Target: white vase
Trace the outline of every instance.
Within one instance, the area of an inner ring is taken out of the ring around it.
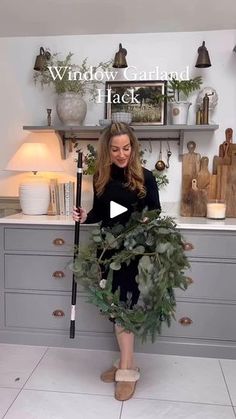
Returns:
[[[59,95],[58,94],[57,105],[56,107],[58,116],[62,123],[66,125],[82,125],[86,115],[87,109],[87,104],[79,94],[72,92],[66,92]]]
[[[191,103],[189,102],[170,102],[169,104],[170,108],[171,124],[176,125],[183,125],[187,124],[188,120],[189,106],[190,108]]]

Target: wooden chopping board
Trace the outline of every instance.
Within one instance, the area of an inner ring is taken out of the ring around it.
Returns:
[[[192,187],[190,193],[190,203],[192,211],[192,216],[200,217],[204,217],[206,216],[207,208],[207,189],[199,189],[197,179],[193,179],[192,182]]]
[[[232,139],[232,129],[228,127],[225,131],[225,140],[219,147],[219,156],[214,156],[213,161],[213,166],[212,171],[213,175],[217,175],[217,171],[218,165],[230,165],[231,163],[230,150]]]
[[[196,147],[196,143],[193,141],[189,141],[187,144],[188,153],[184,153],[183,155],[182,164],[182,174],[183,176],[187,175],[191,176],[191,179],[196,178],[200,170],[200,162],[201,156],[200,154],[195,152]]]
[[[225,190],[226,210],[226,217],[236,217],[236,165],[232,165],[227,167],[227,181],[225,186]]]
[[[207,189],[198,189],[197,179],[193,179],[189,176],[185,175],[183,182],[184,188],[182,187],[181,213],[181,216],[190,217],[202,217],[206,216],[207,202]]]
[[[201,157],[200,154],[195,152],[196,147],[196,143],[190,140],[187,144],[188,153],[183,154],[182,167],[182,190],[181,199],[180,212],[181,216],[188,217],[192,216],[192,208],[191,197],[190,193],[192,189],[192,179],[194,178],[196,179],[198,174],[200,170],[200,161]]]
[[[197,185],[198,189],[205,189],[209,188],[210,184],[210,177],[211,177],[210,173],[208,169],[208,165],[209,161],[208,157],[204,156],[203,156],[200,161],[200,170],[196,177],[197,179]]]

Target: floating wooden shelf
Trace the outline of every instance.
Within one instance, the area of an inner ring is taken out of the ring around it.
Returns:
[[[202,132],[207,131],[214,131],[218,129],[220,125],[162,125],[161,126],[155,125],[136,125],[132,126],[136,134],[140,141],[145,140],[149,140],[178,141],[179,145],[179,155],[183,155],[183,148],[185,133],[196,131]],[[53,126],[23,126],[23,129],[31,132],[54,133],[56,134],[60,142],[61,154],[62,158],[66,159],[66,142],[71,141],[76,142],[85,140],[86,141],[94,141],[98,139],[103,127],[99,126],[74,126],[57,125]],[[177,136],[164,137],[159,134],[176,133]]]

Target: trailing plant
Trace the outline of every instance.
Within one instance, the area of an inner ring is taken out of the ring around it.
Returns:
[[[90,94],[92,99],[96,98],[98,88],[101,84],[101,81],[96,80],[95,76],[97,71],[104,71],[110,68],[111,61],[105,62],[100,62],[97,66],[92,66],[88,64],[87,58],[84,59],[80,65],[74,64],[72,62],[73,53],[69,52],[64,59],[59,59],[59,53],[55,53],[50,56],[47,62],[48,63],[46,68],[39,71],[35,71],[33,76],[35,84],[40,83],[42,87],[49,86],[53,86],[57,94],[61,94],[67,92],[73,92],[84,96],[87,91]]]
[[[124,226],[118,224],[110,228],[97,228],[92,232],[90,243],[87,247],[80,249],[79,253],[72,266],[77,281],[84,286],[88,294],[88,300],[99,308],[101,313],[107,317],[115,319],[124,329],[133,332],[143,341],[150,338],[153,342],[157,335],[161,333],[162,324],[166,323],[169,327],[175,316],[176,303],[175,294],[175,288],[186,289],[190,281],[185,275],[184,270],[190,266],[184,252],[185,246],[184,241],[172,218],[168,217],[160,217],[158,210],[150,211],[145,210],[141,213],[133,213],[128,223]],[[137,257],[138,271],[136,278],[140,292],[139,302],[131,310],[129,301],[125,303],[119,301],[119,290],[112,294],[112,284],[113,272],[120,270],[122,263],[127,265]],[[107,250],[113,250],[111,258],[104,259]],[[102,277],[102,271],[104,267],[109,271],[106,279]]]

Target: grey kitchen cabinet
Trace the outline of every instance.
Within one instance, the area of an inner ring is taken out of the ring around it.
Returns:
[[[75,339],[69,338],[71,288],[72,274],[69,265],[72,260],[73,244],[73,225],[50,225],[4,224],[0,225],[0,243],[1,247],[0,264],[0,342],[34,344],[51,346],[80,347],[94,349],[116,349],[112,324],[100,314],[98,309],[87,301],[87,296],[82,288],[78,287],[76,315],[76,332]],[[191,278],[192,283],[186,291],[176,290],[176,319],[172,321],[171,327],[163,326],[162,334],[153,344],[136,342],[136,351],[185,355],[236,358],[236,231],[228,231],[184,229],[182,233],[186,241],[192,243],[194,248],[186,253],[192,266],[185,274]],[[81,244],[87,243],[92,226],[81,225]]]

